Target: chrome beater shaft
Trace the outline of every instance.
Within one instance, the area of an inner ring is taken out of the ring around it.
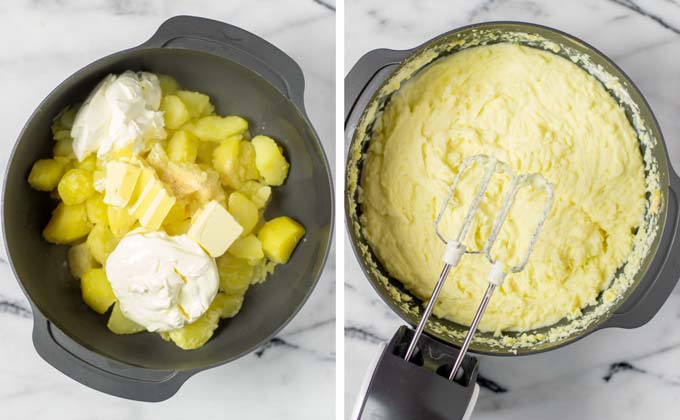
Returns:
[[[455,379],[481,319],[495,289],[501,285],[507,274],[521,272],[527,263],[542,227],[549,213],[554,196],[553,187],[540,174],[521,174],[515,176],[511,168],[506,164],[486,155],[475,155],[464,159],[449,189],[445,200],[435,220],[435,233],[446,246],[443,257],[444,266],[405,355],[404,359],[409,361],[415,351],[419,339],[431,314],[440,292],[452,267],[456,267],[464,254],[475,254],[484,253],[487,259],[492,265],[487,278],[489,284],[471,324],[449,377],[450,381]],[[519,263],[514,266],[507,266],[505,262],[492,258],[491,251],[518,193],[521,189],[529,186],[546,194],[546,203],[530,239],[527,249]],[[512,178],[503,199],[501,208],[495,217],[490,234],[481,250],[469,250],[464,242],[474,221],[477,212],[492,178],[495,173],[504,173]],[[439,226],[464,172],[476,163],[484,165],[484,173],[467,210],[460,228],[454,239],[448,239],[439,231]]]

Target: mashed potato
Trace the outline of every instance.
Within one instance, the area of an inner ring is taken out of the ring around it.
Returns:
[[[516,172],[540,172],[555,188],[555,201],[527,266],[522,273],[509,275],[492,299],[480,325],[480,330],[500,332],[504,330],[524,331],[553,324],[563,318],[576,318],[584,307],[595,303],[600,292],[608,286],[616,271],[631,253],[635,228],[641,224],[645,206],[643,163],[636,136],[622,109],[597,80],[565,58],[537,49],[505,43],[468,49],[433,63],[396,92],[375,124],[361,179],[362,223],[368,241],[387,270],[418,297],[428,299],[442,267],[441,257],[444,247],[434,234],[433,222],[460,163],[467,156],[483,153],[508,163]],[[487,284],[485,278],[490,266],[483,256],[467,254],[448,278],[434,314],[464,324],[470,323]],[[495,251],[500,255],[515,255],[531,234],[540,199],[525,193],[512,211]],[[502,182],[492,183],[474,229],[468,237],[468,246],[478,249],[484,242],[502,194]],[[473,195],[475,182],[461,183],[456,199],[461,203],[444,223],[451,227]]]

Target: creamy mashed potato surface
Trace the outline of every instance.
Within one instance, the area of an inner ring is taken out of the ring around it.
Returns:
[[[577,318],[583,308],[594,303],[632,251],[634,229],[641,224],[645,207],[645,186],[642,157],[636,136],[622,109],[598,81],[570,61],[547,51],[506,43],[467,49],[433,63],[396,92],[375,124],[361,179],[362,224],[370,245],[388,271],[421,299],[428,299],[442,267],[441,257],[444,247],[434,234],[433,222],[462,159],[483,152],[509,164],[517,172],[539,172],[555,187],[555,201],[526,269],[520,273],[510,275],[493,297],[479,327],[485,331],[523,331],[553,324],[563,318]],[[458,268],[451,272],[434,314],[460,323],[469,324],[487,285],[486,278],[490,265],[482,255],[465,255]],[[499,255],[515,255],[527,243],[542,202],[538,195],[521,194],[494,251]],[[490,228],[504,186],[500,179],[492,183],[467,243],[473,248],[480,248]],[[460,205],[448,214],[443,227],[452,231],[477,186],[470,175],[470,182],[462,182],[455,198]]]

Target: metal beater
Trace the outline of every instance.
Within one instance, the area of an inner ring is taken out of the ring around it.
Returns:
[[[487,277],[489,284],[480,304],[449,376],[449,380],[455,379],[488,303],[495,289],[500,286],[508,273],[518,273],[524,269],[531,254],[539,233],[550,211],[554,194],[552,185],[539,174],[525,174],[515,175],[510,167],[506,164],[486,155],[475,155],[464,159],[456,175],[445,200],[435,220],[435,232],[439,239],[447,245],[443,256],[444,266],[420,321],[411,340],[404,358],[406,362],[410,360],[416,348],[419,339],[431,314],[439,294],[451,268],[456,267],[464,254],[475,254],[484,253],[487,259],[492,265]],[[519,191],[528,186],[546,193],[547,199],[541,215],[530,239],[526,253],[517,265],[509,266],[503,261],[492,258],[491,251]],[[499,211],[496,215],[488,238],[482,250],[469,250],[464,241],[473,223],[481,202],[492,178],[495,173],[504,173],[511,177]],[[461,226],[455,238],[449,240],[439,231],[439,226],[464,172],[477,163],[484,165],[485,170],[474,196],[466,212]]]

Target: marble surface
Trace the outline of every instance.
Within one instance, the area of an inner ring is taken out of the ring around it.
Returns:
[[[198,374],[187,382],[175,397],[165,402],[154,404],[139,403],[108,396],[80,385],[53,369],[36,354],[31,343],[31,319],[27,303],[7,264],[5,252],[1,246],[0,257],[0,364],[0,418],[9,420],[32,419],[124,419],[129,420],[202,418],[275,419],[334,419],[334,377],[335,271],[333,254],[314,293],[301,312],[274,340],[259,351],[227,365]],[[166,18],[181,14],[204,16],[234,24],[264,37],[291,55],[303,68],[307,81],[306,104],[312,121],[324,143],[330,162],[334,159],[334,123],[335,95],[334,38],[335,6],[332,0],[257,1],[67,0],[18,0],[0,2],[0,37],[3,41],[0,62],[0,89],[5,100],[0,117],[4,135],[0,147],[0,159],[3,173],[12,145],[25,121],[41,100],[61,81],[78,69],[103,56],[138,44],[146,40]]]
[[[406,49],[411,48],[445,31],[474,22],[501,20],[519,20],[545,24],[580,37],[608,55],[632,78],[650,103],[663,130],[672,163],[680,171],[680,3],[674,0],[548,1],[505,0],[445,1],[412,1],[348,0],[346,4],[345,73],[366,52],[376,48]],[[680,287],[676,287],[672,295],[654,319],[643,327],[633,330],[612,329],[601,331],[565,348],[534,356],[510,358],[481,357],[481,374],[486,379],[473,419],[492,419],[517,420],[554,418],[564,420],[614,419],[623,420],[647,418],[661,420],[680,419]],[[380,300],[362,274],[347,242],[345,249],[346,258],[345,311],[346,414],[351,413],[358,387],[380,341],[390,339],[401,322]]]

